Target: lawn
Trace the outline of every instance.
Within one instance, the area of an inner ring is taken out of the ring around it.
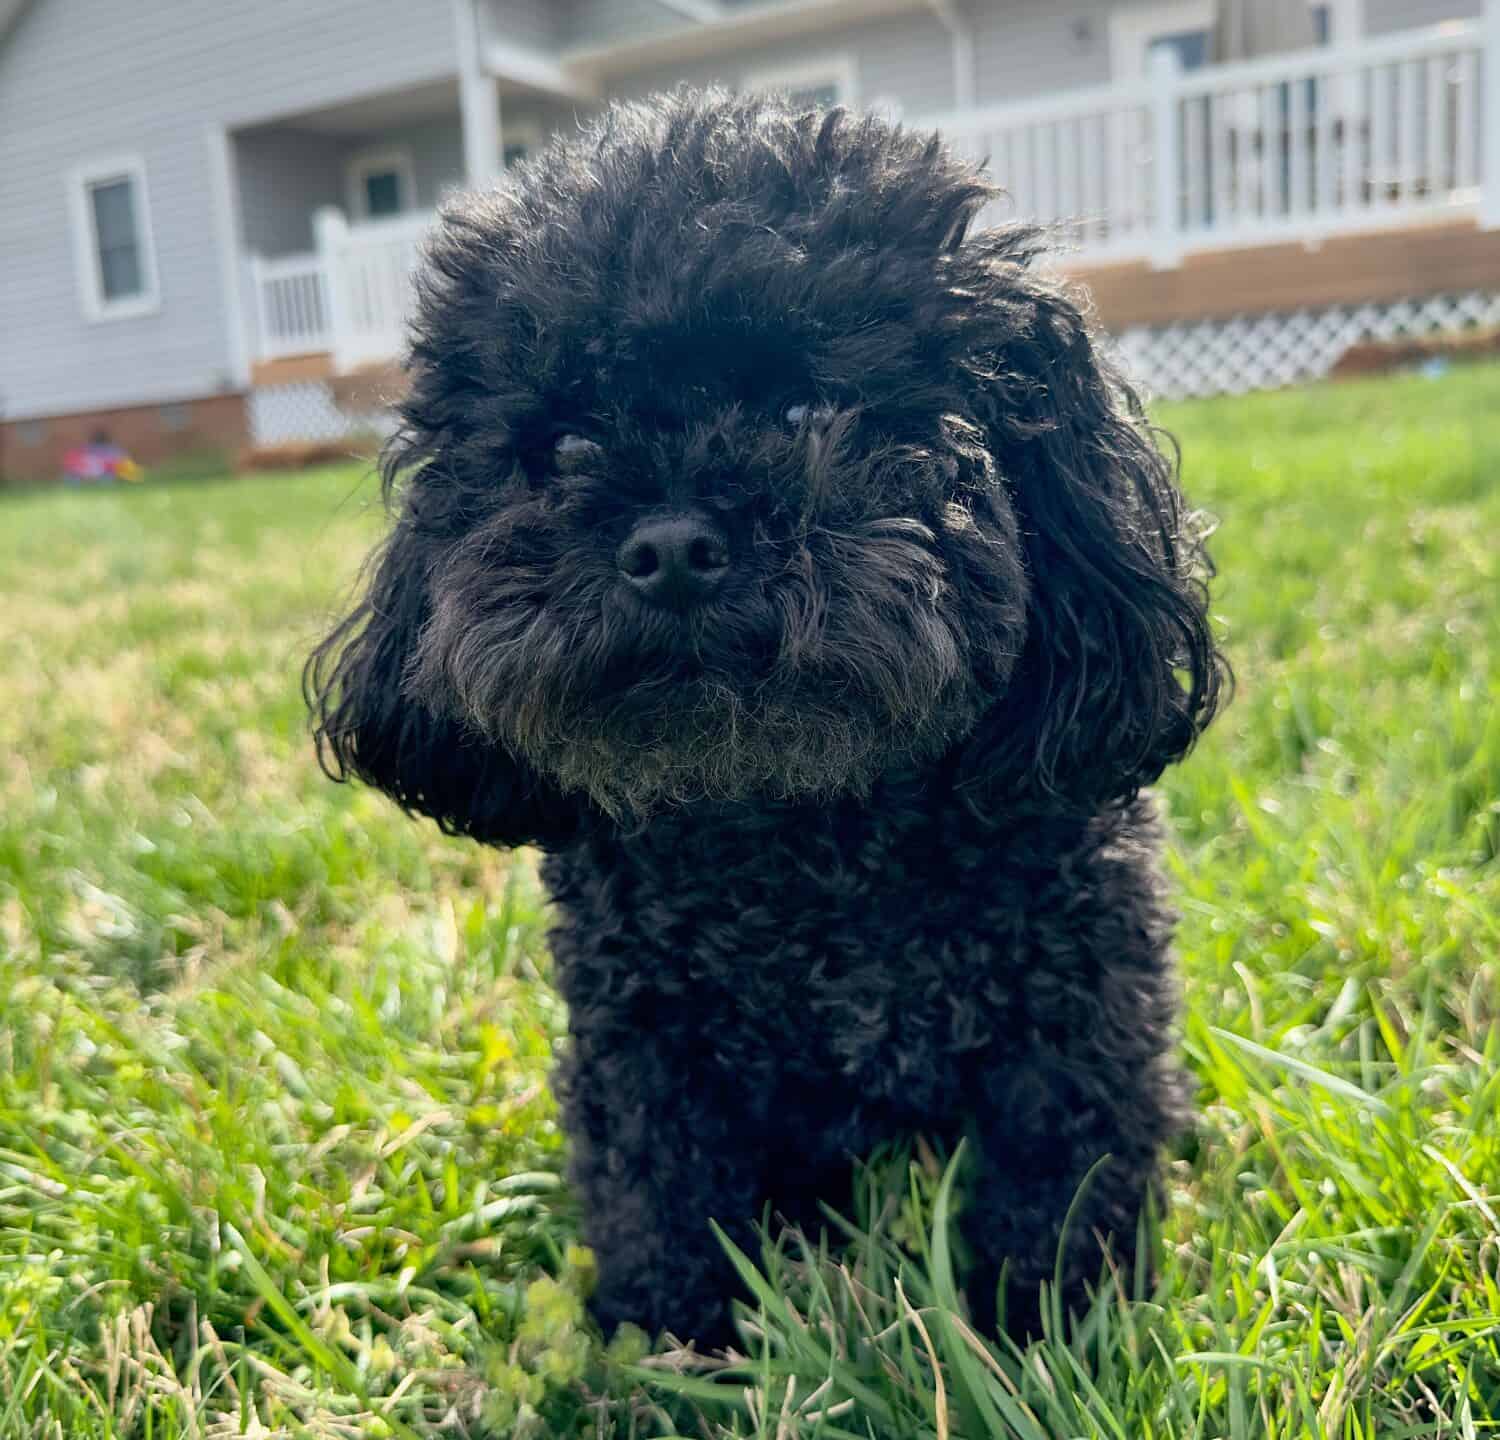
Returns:
[[[1199,1085],[1199,1123],[1172,1158],[1159,1290],[1138,1304],[1109,1289],[1079,1334],[1055,1333],[1023,1357],[956,1322],[946,1217],[960,1203],[931,1155],[886,1156],[870,1170],[850,1252],[791,1244],[745,1259],[757,1339],[740,1365],[714,1367],[626,1333],[606,1349],[581,1318],[591,1270],[559,1172],[563,1146],[545,1076],[566,1019],[547,982],[544,909],[528,858],[486,852],[406,820],[375,795],[325,782],[307,745],[296,676],[302,656],[377,530],[373,484],[356,470],[107,491],[11,495],[0,507],[0,1437],[412,1436],[979,1437],[1474,1437],[1500,1429],[1500,367],[1165,408],[1193,498],[1218,515],[1216,609],[1240,680],[1236,701],[1196,754],[1164,780],[1189,1011],[1183,1043]]]

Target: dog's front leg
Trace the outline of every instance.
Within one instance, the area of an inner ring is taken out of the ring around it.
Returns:
[[[975,1322],[991,1329],[996,1321],[996,1287],[1003,1266],[1007,1274],[1005,1327],[1016,1338],[1041,1334],[1039,1285],[1060,1275],[1062,1312],[1080,1313],[1087,1308],[1089,1288],[1102,1278],[1106,1244],[1114,1268],[1129,1285],[1134,1278],[1139,1222],[1149,1198],[1160,1195],[1159,1148],[1182,1122],[1185,1085],[1166,1057],[1143,1057],[1132,1064],[1089,1065],[1086,1057],[1054,1063],[1012,1066],[988,1079],[988,1104],[971,1125],[977,1161],[964,1228],[978,1262],[966,1288]]]
[[[633,1322],[654,1337],[665,1330],[703,1349],[720,1348],[732,1339],[730,1297],[737,1289],[734,1272],[708,1221],[717,1221],[741,1247],[752,1242],[751,1218],[757,1213],[758,1181],[727,1101],[711,1079],[693,1075],[655,1049],[650,1036],[580,1034],[575,1026],[573,1051],[557,1080],[572,1148],[570,1175],[582,1206],[585,1238],[595,1253],[599,1281],[590,1306],[606,1335],[622,1322]]]

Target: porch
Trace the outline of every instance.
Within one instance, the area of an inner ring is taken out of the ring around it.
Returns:
[[[434,213],[425,211],[351,225],[339,208],[327,207],[314,216],[315,250],[267,259],[253,254],[247,258],[255,340],[252,380],[261,384],[320,378],[394,360],[402,352],[406,317],[411,298],[411,276]]]
[[[964,152],[984,158],[1009,195],[990,212],[993,219],[1030,219],[1052,226],[1079,267],[1139,260],[1156,269],[1173,269],[1194,254],[1293,241],[1314,245],[1324,239],[1462,218],[1496,229],[1500,219],[1500,4],[1490,2],[1482,20],[1461,21],[1259,60],[1183,70],[1177,50],[1161,47],[1142,80],[1062,94],[1038,103],[982,107],[928,118]]]
[[[445,195],[470,183],[481,183],[530,152],[572,109],[556,88],[489,77],[492,91],[483,98],[484,122],[476,124],[465,111],[463,77],[454,75],[405,92],[374,94],[356,101],[236,129],[229,138],[240,244],[240,289],[252,383],[264,383],[265,368],[291,358],[319,357],[322,373],[342,373],[399,355],[411,271],[420,241]]]
[[[1029,102],[973,107],[916,119],[914,126],[940,128],[960,150],[985,159],[1007,193],[984,217],[991,222],[1030,218],[1052,227],[1064,247],[1067,270],[1090,282],[1109,328],[1175,323],[1201,316],[1414,298],[1447,290],[1500,292],[1500,186],[1500,0],[1489,0],[1482,18],[1242,63],[1183,70],[1172,48],[1159,50],[1146,77]],[[425,207],[381,218],[350,221],[344,208],[327,204],[308,221],[314,244],[293,253],[247,256],[256,374],[274,376],[294,357],[316,356],[323,374],[342,374],[391,361],[401,353],[413,265],[433,214]],[[526,139],[537,141],[560,115],[532,121]]]

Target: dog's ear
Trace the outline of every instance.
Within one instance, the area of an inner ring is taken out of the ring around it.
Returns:
[[[370,561],[369,580],[363,599],[315,650],[304,668],[303,691],[312,714],[319,759],[326,773],[339,782],[354,776],[392,796],[407,812],[429,816],[446,832],[505,847],[531,843],[550,847],[565,843],[578,824],[580,806],[502,749],[473,735],[461,722],[435,713],[406,693],[405,678],[429,615],[425,547],[407,516],[401,519]]]
[[[961,760],[964,788],[981,803],[1039,803],[1092,809],[1132,795],[1186,753],[1214,713],[1229,673],[1213,639],[1207,612],[1208,563],[1196,518],[1188,514],[1175,484],[1176,448],[1162,449],[1136,397],[1098,352],[1079,309],[1060,288],[1030,273],[1031,250],[997,239],[982,266],[963,364],[977,417],[985,425],[1000,479],[1009,489],[1023,538],[1030,586],[1026,646],[1004,695],[983,718]]]

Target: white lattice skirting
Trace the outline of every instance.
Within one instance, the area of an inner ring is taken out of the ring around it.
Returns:
[[[395,425],[390,411],[380,409],[353,413],[343,410],[335,403],[332,387],[326,381],[304,381],[252,388],[249,398],[249,426],[252,445],[256,447],[271,447],[283,444],[330,441],[388,435]]]
[[[1150,395],[1168,398],[1212,395],[1270,389],[1326,376],[1351,344],[1372,340],[1384,341],[1500,326],[1500,293],[1468,292],[1403,301],[1271,313],[1125,329],[1114,340],[1127,370]]]

